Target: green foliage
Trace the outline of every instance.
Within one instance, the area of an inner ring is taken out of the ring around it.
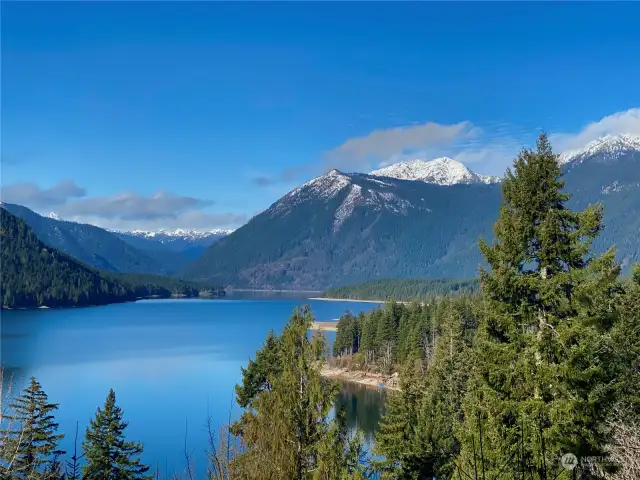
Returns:
[[[536,152],[524,150],[514,162],[514,171],[508,170],[502,186],[504,201],[495,229],[496,241],[493,246],[480,241],[480,248],[492,270],[480,270],[485,309],[473,360],[474,370],[464,407],[465,422],[462,428],[459,464],[468,471],[476,460],[479,427],[483,430],[483,468],[487,475],[497,475],[518,446],[522,462],[526,463],[538,478],[547,478],[549,461],[569,451],[578,456],[602,455],[605,439],[600,428],[611,404],[613,391],[609,365],[613,351],[609,331],[615,320],[619,270],[612,250],[597,258],[588,256],[591,241],[600,232],[602,212],[596,205],[576,214],[564,206],[569,196],[561,191],[564,186],[557,160],[545,135],[540,135]]]
[[[383,478],[513,478],[517,476],[535,479],[570,478],[572,473],[561,468],[557,460],[567,451],[583,457],[621,451],[620,440],[630,445],[626,426],[640,419],[640,283],[636,266],[632,277],[622,285],[612,249],[597,257],[590,254],[590,246],[600,230],[601,210],[595,205],[578,214],[566,208],[559,167],[545,137],[540,138],[537,152],[523,152],[515,163],[515,173],[508,172],[504,185],[505,203],[496,226],[496,244],[480,243],[491,270],[481,270],[482,298],[461,296],[433,301],[421,308],[401,306],[394,363],[404,365],[400,392],[391,395],[376,440],[376,451],[384,458],[376,464]],[[362,324],[361,346],[379,363],[381,348],[371,337],[394,316],[389,305],[368,314]],[[575,469],[577,474],[594,475],[584,470]]]
[[[316,467],[313,473],[313,480],[356,480],[366,478],[366,470],[364,466],[364,459],[365,455],[363,434],[358,429],[352,437],[349,437],[344,408],[336,412],[335,419],[331,422],[327,431],[318,445],[318,455]]]
[[[149,275],[122,275],[97,271],[58,251],[43,244],[22,219],[0,207],[0,238],[2,242],[0,280],[0,293],[3,308],[12,308],[45,306],[52,307],[85,306],[135,300],[139,298],[152,296],[165,297],[175,294],[191,296],[205,290],[206,286],[174,279]],[[212,289],[214,295],[224,294],[224,290]]]
[[[249,383],[237,389],[238,395],[249,406],[232,430],[241,437],[245,450],[234,459],[234,469],[239,472],[239,478],[254,479],[262,478],[285,479],[297,479],[326,478],[327,470],[337,468],[346,475],[350,472],[349,459],[358,454],[358,443],[353,444],[345,438],[343,425],[331,421],[328,415],[337,394],[337,385],[322,380],[319,370],[323,359],[324,337],[316,334],[309,340],[307,333],[314,320],[309,309],[296,309],[278,340],[269,340],[256,356],[256,361],[244,371],[243,379]],[[273,358],[274,353],[279,367],[266,372],[266,383],[260,366],[267,355]]]
[[[401,377],[401,391],[390,396],[386,412],[376,436],[376,451],[385,458],[376,466],[390,478],[416,479],[429,478],[449,478],[453,470],[452,462],[460,449],[455,430],[462,417],[462,401],[465,395],[470,363],[470,352],[476,320],[470,299],[462,297],[439,302],[432,310],[437,324],[426,339],[426,351],[424,356],[408,355]]]
[[[385,178],[382,186],[380,179],[361,174],[334,174],[332,179],[327,177],[306,185],[287,195],[226,238],[213,245],[184,272],[186,278],[212,281],[217,284],[252,288],[323,289],[384,278],[469,278],[477,276],[477,267],[485,261],[477,245],[478,235],[492,242],[492,226],[501,202],[500,185],[466,185],[440,186],[421,182]],[[567,206],[578,209],[600,202],[604,205],[606,230],[593,243],[594,251],[602,253],[615,243],[620,260],[640,262],[640,244],[637,239],[640,228],[640,197],[637,193],[640,180],[640,152],[628,152],[615,158],[593,158],[564,167],[568,190],[574,194]],[[376,200],[355,205],[353,212],[336,227],[336,219],[350,192],[357,188]],[[391,195],[413,206],[402,216],[392,209],[381,208],[379,199]],[[331,199],[319,193],[318,181],[324,184],[336,193]]]
[[[338,321],[336,337],[333,343],[333,355],[337,356],[345,354],[351,355],[357,353],[359,348],[361,334],[360,321],[363,317],[354,317],[350,312],[346,312]]]
[[[122,409],[116,405],[115,391],[110,390],[105,402],[104,409],[98,408],[94,419],[90,420],[90,425],[86,431],[83,447],[86,459],[86,464],[83,469],[83,479],[90,480],[128,480],[151,479],[154,475],[148,475],[149,467],[142,464],[138,458],[142,454],[143,448],[141,443],[126,441],[124,433],[128,423],[124,421]]]
[[[425,279],[396,278],[392,279],[378,279],[358,284],[331,288],[322,293],[325,298],[338,298],[364,300],[382,300],[387,301],[393,299],[399,301],[427,300],[437,296],[449,295],[459,293],[476,293],[479,288],[479,281],[475,279],[460,280],[443,278],[439,279]]]
[[[117,233],[108,231],[93,225],[59,220],[41,216],[26,207],[14,204],[3,203],[2,208],[23,219],[43,243],[78,260],[84,264],[105,271],[138,274],[172,275],[188,263],[190,257],[178,253],[136,248],[119,237]]]
[[[103,278],[99,274],[67,256],[42,244],[22,220],[3,209],[0,209],[2,249],[1,256],[2,268],[0,272],[3,307],[56,306],[86,305],[106,303],[111,299],[132,299],[131,294],[123,286]]]
[[[250,406],[260,392],[264,390],[271,391],[272,389],[271,379],[278,378],[282,369],[281,361],[279,361],[280,349],[280,338],[271,330],[268,334],[264,345],[257,351],[255,360],[250,359],[247,368],[241,367],[242,375],[242,383],[235,386],[237,404],[242,408]]]
[[[58,427],[53,414],[59,405],[48,402],[48,397],[36,379],[32,377],[28,386],[9,405],[9,414],[2,419],[4,429],[1,433],[3,440],[0,473],[7,474],[7,478],[34,480],[44,478],[53,478],[57,479],[61,477],[61,465],[58,457],[66,452],[58,450],[58,443],[65,435],[57,433]]]
[[[624,287],[625,291],[620,300],[619,310],[620,314],[619,320],[612,329],[612,342],[615,347],[612,354],[615,360],[612,364],[614,370],[613,375],[618,379],[617,386],[617,401],[623,407],[631,410],[629,415],[636,418],[636,421],[640,422],[640,367],[640,274],[640,265],[636,265],[634,269],[635,274],[632,280],[627,281]]]
[[[452,303],[446,298],[433,298],[429,304],[412,303],[404,304],[392,301],[367,313],[361,313],[355,318],[349,313],[340,318],[337,327],[336,337],[333,347],[334,356],[359,354],[364,360],[368,369],[389,372],[411,360],[418,359],[428,362],[433,353],[435,340],[441,318],[451,314],[450,309],[463,311],[460,322],[465,322],[461,327],[465,335],[472,334],[478,322],[476,310],[477,296],[457,295],[451,299]]]

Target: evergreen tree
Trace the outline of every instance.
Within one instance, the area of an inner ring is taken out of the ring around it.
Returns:
[[[58,443],[65,435],[57,433],[58,427],[53,414],[59,405],[49,402],[47,395],[35,378],[31,377],[29,385],[9,405],[9,414],[3,418],[3,424],[10,426],[1,433],[6,442],[2,449],[4,467],[10,478],[33,480],[44,478],[57,479],[61,477],[60,464],[57,458],[65,452],[58,449]]]
[[[324,337],[316,334],[309,340],[307,333],[314,320],[310,310],[295,310],[280,338],[280,347],[278,357],[281,367],[280,375],[268,377],[272,390],[262,390],[250,404],[250,408],[243,413],[236,431],[240,433],[246,450],[236,458],[234,463],[243,478],[251,479],[268,478],[287,480],[300,480],[310,478],[317,464],[319,448],[329,431],[328,415],[337,392],[336,385],[324,381],[320,375],[320,366],[323,359]]]
[[[90,480],[125,480],[152,479],[153,475],[146,475],[150,467],[141,463],[138,457],[143,453],[143,447],[139,442],[126,441],[124,432],[128,424],[123,419],[123,410],[117,406],[115,393],[111,388],[105,402],[104,409],[98,408],[94,419],[90,420],[90,425],[86,430],[83,448],[86,459],[86,464],[83,469],[83,479]]]
[[[375,467],[390,478],[421,479],[421,470],[419,464],[419,453],[416,448],[416,432],[419,406],[425,385],[421,362],[413,360],[406,365],[401,375],[400,392],[391,392],[387,400],[386,411],[375,437],[375,453],[385,458],[374,462]]]
[[[241,367],[242,375],[242,383],[235,387],[237,401],[240,407],[245,408],[250,405],[261,390],[271,390],[272,386],[269,380],[278,376],[281,369],[281,365],[278,359],[280,344],[280,340],[271,329],[268,334],[264,345],[257,351],[255,360],[250,359],[247,368]]]
[[[398,330],[402,310],[402,306],[394,301],[390,301],[385,307],[378,319],[378,323],[376,333],[377,352],[381,362],[381,366],[383,370],[388,371],[393,367],[396,358]]]
[[[371,314],[367,315],[361,324],[361,335],[360,350],[364,355],[365,362],[369,364],[373,363],[376,355],[377,318],[379,309],[375,309]]]
[[[602,454],[603,438],[599,427],[612,397],[607,367],[612,351],[608,331],[614,322],[619,270],[612,249],[599,258],[589,257],[590,243],[600,232],[602,213],[598,206],[592,206],[581,212],[573,212],[564,206],[569,196],[563,192],[560,165],[545,134],[538,138],[537,151],[523,150],[515,160],[513,173],[509,168],[502,184],[503,204],[494,228],[496,240],[493,246],[481,241],[480,248],[490,267],[490,271],[481,270],[481,282],[485,305],[484,319],[478,335],[473,376],[466,401],[461,455],[458,464],[468,472],[477,464],[478,444],[482,441],[482,470],[488,476],[497,475],[513,454],[534,478],[550,478],[552,469],[560,468],[555,460],[568,451],[579,457]]]
[[[459,444],[455,430],[463,417],[462,410],[462,402],[465,396],[470,364],[469,358],[471,345],[473,338],[465,337],[465,328],[468,322],[467,299],[459,298],[453,301],[445,301],[438,307],[441,313],[439,331],[434,347],[433,357],[427,374],[425,391],[419,406],[416,437],[418,465],[423,476],[430,478],[449,478],[454,474],[453,461],[459,452]]]
[[[319,444],[317,464],[313,476],[314,480],[357,480],[365,478],[364,457],[365,456],[362,432],[358,430],[350,439],[347,426],[345,409],[341,408],[337,411],[334,419],[330,424],[329,428]]]
[[[630,410],[629,415],[636,418],[640,424],[640,293],[640,264],[634,266],[631,280],[625,284],[625,292],[620,301],[620,320],[615,326],[612,333],[613,342],[616,347],[615,352],[614,374],[618,380],[617,384],[618,402],[622,408]]]

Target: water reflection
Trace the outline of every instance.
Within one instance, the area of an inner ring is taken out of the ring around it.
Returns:
[[[350,430],[353,430],[358,427],[362,430],[367,443],[372,443],[375,432],[378,430],[380,420],[385,411],[386,391],[382,389],[360,385],[352,382],[343,382],[341,386],[340,392],[336,400],[336,408],[344,408],[346,413],[347,423]]]

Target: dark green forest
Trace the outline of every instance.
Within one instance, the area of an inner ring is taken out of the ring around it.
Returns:
[[[393,279],[378,279],[359,284],[330,288],[323,293],[323,297],[332,298],[370,300],[396,300],[401,301],[424,300],[436,295],[440,296],[461,293],[469,293],[478,292],[480,282],[476,279],[413,279],[395,278]]]
[[[632,277],[622,277],[613,246],[597,256],[591,248],[602,227],[602,208],[595,203],[580,211],[570,210],[558,162],[545,135],[540,135],[536,151],[522,150],[502,184],[504,199],[494,228],[495,240],[478,242],[488,268],[480,270],[479,291],[432,297],[428,302],[401,303],[392,301],[367,314],[345,314],[339,321],[332,358],[327,359],[324,335],[308,333],[315,319],[307,308],[296,309],[281,334],[271,333],[242,372],[242,381],[236,387],[236,401],[243,409],[241,417],[216,436],[209,425],[208,480],[337,480],[375,478],[392,480],[460,479],[475,480],[638,480],[640,471],[640,265],[632,266]],[[85,432],[82,464],[56,448],[60,437],[54,417],[55,409],[35,380],[11,403],[0,446],[2,478],[44,478],[139,479],[152,477],[151,469],[138,461],[143,445],[125,439],[125,423],[112,390]],[[353,369],[400,374],[400,390],[389,392],[384,415],[373,446],[374,458],[367,455],[361,432],[348,430],[343,409],[332,414],[338,385],[323,378],[320,370],[326,362],[338,362]]]
[[[1,243],[0,272],[0,292],[3,308],[86,306],[128,301],[154,296],[167,297],[173,295],[196,296],[201,292],[208,291],[215,295],[223,294],[222,289],[207,287],[206,285],[153,275],[126,275],[99,271],[85,265],[63,253],[42,243],[22,219],[1,208],[0,213],[0,239]]]

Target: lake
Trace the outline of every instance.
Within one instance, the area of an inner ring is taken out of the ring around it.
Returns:
[[[184,468],[184,441],[193,453],[198,473],[203,473],[206,441],[204,426],[208,411],[217,427],[227,422],[230,414],[234,420],[241,413],[235,402],[234,385],[241,380],[241,368],[262,344],[269,330],[280,332],[296,306],[308,304],[318,321],[333,320],[349,310],[355,314],[373,309],[372,303],[315,301],[289,295],[266,297],[247,294],[235,294],[224,299],[147,300],[131,303],[77,309],[2,311],[0,356],[6,377],[12,376],[16,386],[22,387],[32,375],[38,379],[52,402],[60,404],[56,418],[66,436],[61,446],[69,452],[73,450],[73,437],[77,421],[79,425],[79,447],[89,420],[98,406],[102,407],[109,388],[113,388],[129,424],[127,435],[129,439],[142,441],[145,447],[144,460],[152,466],[181,472]],[[369,439],[377,426],[384,402],[384,393],[351,384],[344,384],[337,403],[346,408],[350,426],[360,425]],[[328,333],[328,342],[332,341],[336,333]]]

